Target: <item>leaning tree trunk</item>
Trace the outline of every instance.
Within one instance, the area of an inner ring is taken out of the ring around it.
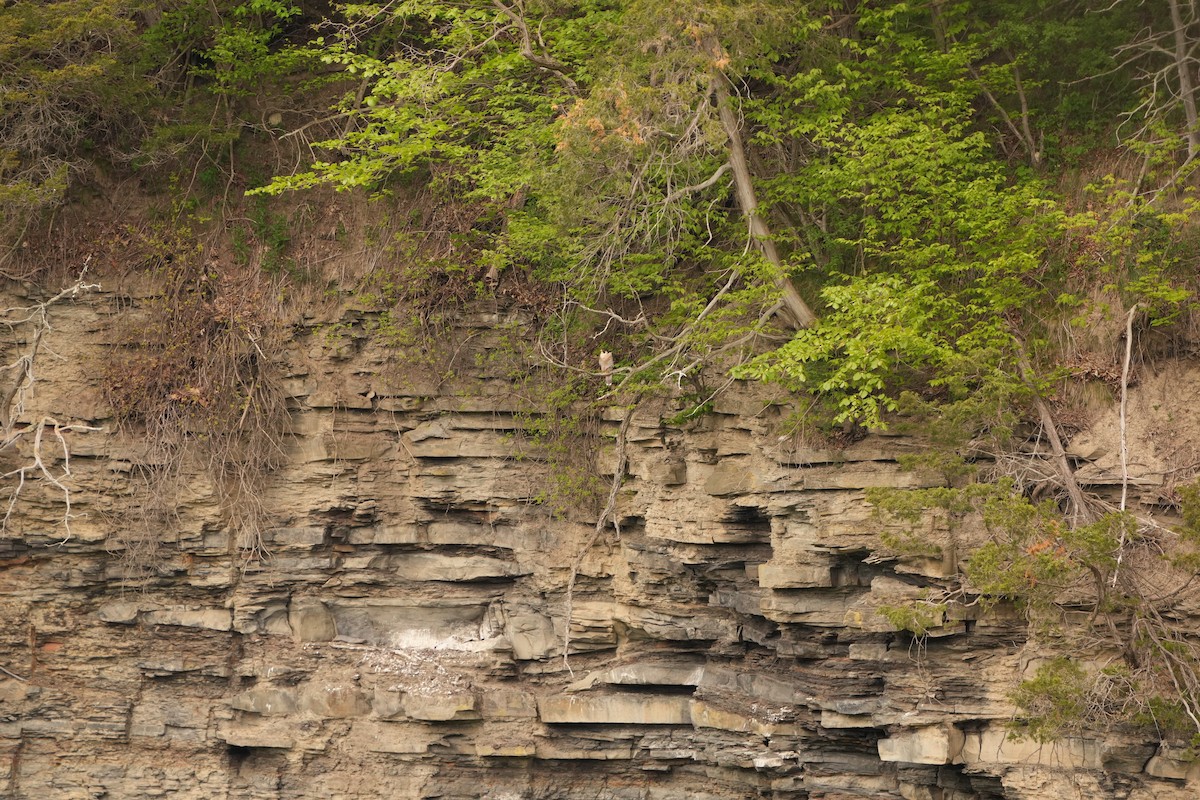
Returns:
[[[1184,109],[1187,128],[1186,137],[1189,160],[1197,155],[1200,145],[1200,122],[1198,116],[1194,85],[1191,72],[1194,62],[1190,55],[1187,39],[1186,27],[1193,22],[1192,18],[1184,22],[1178,0],[1168,0],[1173,30],[1175,67],[1178,75],[1180,95]]]
[[[784,273],[782,262],[766,221],[758,213],[758,203],[746,157],[741,135],[738,117],[733,108],[730,94],[723,75],[718,75],[716,81],[716,95],[720,121],[729,141],[729,162],[732,170],[739,206],[749,223],[750,235],[765,257],[776,269],[775,282],[782,294],[783,309],[790,321],[798,328],[809,328],[817,322],[817,317]]]

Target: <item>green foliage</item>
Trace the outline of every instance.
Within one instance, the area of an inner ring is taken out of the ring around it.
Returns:
[[[820,218],[820,232],[801,231],[800,245],[823,273],[821,323],[742,367],[737,374],[823,394],[834,408],[834,421],[878,426],[897,411],[906,391],[950,405],[971,397],[973,406],[1021,394],[1025,383],[1014,364],[1022,342],[1045,323],[1027,311],[1051,307],[1065,285],[1102,282],[1148,312],[1153,325],[1175,321],[1191,295],[1188,270],[1180,261],[1181,232],[1188,229],[1195,206],[1186,194],[1166,212],[1154,206],[1163,196],[1138,195],[1112,179],[1095,190],[1096,202],[1083,214],[1069,214],[1044,180],[995,158],[995,143],[969,121],[982,93],[996,103],[1001,73],[1015,76],[1010,48],[1034,38],[1026,25],[1010,18],[1008,29],[975,33],[968,3],[945,10],[940,36],[928,40],[905,3],[865,10],[860,23],[863,39],[842,44],[863,59],[773,77],[779,93],[755,105],[758,120],[772,127],[772,141],[785,142],[782,131],[805,137],[815,148],[812,154],[767,183],[769,200],[805,219]],[[1103,264],[1103,277],[1063,260],[1062,239],[1087,239],[1086,256]],[[990,64],[982,75],[976,65],[986,52],[1007,53],[1008,64]],[[1064,21],[1060,37],[1087,23]]]
[[[0,14],[0,247],[9,248],[37,214],[62,202],[72,176],[86,170],[89,161],[139,124],[127,114],[146,92],[123,57],[135,39],[134,16],[138,6],[125,0],[57,0],[53,2],[20,2],[7,5]],[[7,255],[0,249],[0,265]]]
[[[1057,167],[1074,163],[1110,145],[1113,122],[1136,101],[1137,91],[1131,72],[1121,69],[1117,52],[1144,23],[1134,4],[1070,0],[1050,6],[1038,0],[989,0],[985,2],[959,2],[944,8],[944,34],[955,41],[969,42],[976,52],[980,84],[996,99],[980,108],[999,132],[997,147],[1008,159],[1031,159],[1014,127],[1020,128],[1023,115],[1028,118],[1040,163]]]
[[[304,56],[291,48],[274,49],[270,45],[282,34],[284,24],[301,13],[299,7],[277,0],[250,0],[232,7],[211,34],[211,45],[201,53],[208,64],[194,70],[195,76],[210,78],[213,83],[211,90],[216,95],[249,95],[255,93],[263,80],[285,74],[296,66]]]
[[[878,608],[877,612],[898,630],[906,631],[918,637],[928,636],[930,632],[944,624],[948,606],[944,603],[914,603],[894,606],[886,605]]]
[[[258,198],[249,204],[249,218],[233,228],[230,243],[236,258],[241,266],[249,266],[254,260],[259,268],[271,275],[286,274],[298,281],[305,278],[287,254],[292,237],[292,226],[284,215],[273,210],[267,198]]]
[[[543,461],[547,468],[547,480],[533,495],[533,500],[556,518],[568,518],[597,512],[602,504],[607,482],[598,474],[595,463],[599,442],[595,437],[594,431],[598,424],[595,418],[595,409],[588,406],[579,395],[579,387],[569,386],[551,391],[538,402],[536,410],[519,415],[522,456]]]
[[[1090,582],[1092,594],[1082,593],[1073,602],[1087,602],[1109,611],[1116,600],[1106,588],[1122,544],[1135,541],[1138,535],[1135,519],[1128,513],[1110,513],[1087,525],[1071,526],[1051,500],[1035,504],[1017,490],[1011,479],[1003,478],[991,483],[970,483],[960,488],[943,487],[915,490],[872,489],[866,497],[878,511],[913,526],[908,534],[893,534],[891,547],[901,553],[919,552],[919,545],[928,546],[915,526],[935,509],[945,514],[953,537],[955,527],[968,522],[982,525],[990,539],[970,556],[962,573],[966,587],[986,609],[1000,601],[1014,602],[1032,616],[1045,615],[1069,588],[1079,592]]]
[[[820,324],[743,367],[739,375],[808,388],[834,399],[836,419],[876,426],[898,409],[902,392],[951,385],[960,393],[975,393],[980,386],[963,367],[972,364],[977,373],[990,374],[1012,363],[1011,314],[1041,301],[1042,256],[1058,225],[1053,202],[1041,181],[1013,177],[992,157],[988,140],[967,122],[978,87],[969,70],[974,51],[968,44],[941,50],[906,31],[900,23],[904,8],[900,6],[863,15],[862,28],[872,35],[846,49],[871,58],[821,71],[811,70],[781,83],[781,96],[773,103],[808,104],[815,95],[886,97],[865,115],[856,105],[818,99],[819,115],[794,114],[790,123],[818,147],[820,156],[799,167],[799,174],[771,181],[769,198],[785,207],[821,209],[828,235],[807,242],[830,273],[821,294],[823,312]]]
[[[1182,523],[1177,530],[1180,539],[1181,548],[1172,557],[1174,564],[1179,568],[1193,573],[1200,572],[1200,481],[1177,488],[1180,501]]]
[[[1110,513],[1078,526],[1010,480],[988,481],[977,465],[1009,451],[1064,375],[1068,343],[1105,335],[1110,348],[1135,303],[1134,323],[1184,336],[1196,303],[1195,121],[1169,49],[1159,46],[1166,13],[1161,4],[959,0],[931,3],[862,0],[853,9],[824,2],[579,0],[347,3],[326,10],[282,0],[51,0],[7,3],[0,18],[0,245],[10,246],[91,171],[132,169],[170,195],[171,217],[202,225],[220,213],[238,269],[205,266],[199,233],[168,225],[142,244],[169,292],[107,372],[109,399],[122,424],[142,429],[173,460],[200,443],[232,485],[267,471],[280,417],[261,343],[281,330],[265,281],[306,278],[292,259],[292,237],[303,228],[267,196],[325,185],[411,204],[406,223],[362,237],[381,257],[362,284],[342,287],[374,310],[368,331],[389,346],[397,369],[444,385],[467,365],[508,381],[526,400],[520,421],[523,455],[550,465],[538,500],[558,514],[597,500],[605,488],[593,469],[599,424],[594,400],[668,390],[677,402],[665,423],[685,426],[710,410],[726,372],[809,395],[807,426],[854,435],[864,427],[919,426],[932,445],[903,464],[941,474],[946,486],[910,492],[870,491],[868,499],[898,523],[880,536],[898,557],[959,557],[954,537],[971,525],[988,537],[946,592],[879,611],[897,627],[922,637],[943,624],[955,601],[1016,604],[1032,619],[1059,625],[1074,608],[1126,635],[1124,660],[1094,674],[1055,658],[1016,691],[1021,733],[1042,741],[1098,723],[1141,721],[1179,738],[1200,725],[1198,649],[1168,623],[1177,611],[1140,594],[1121,557],[1132,548],[1165,570],[1200,570],[1200,488],[1182,487],[1180,541],[1160,561],[1146,556],[1160,545],[1129,513]],[[494,349],[444,340],[450,315],[479,298],[521,311],[529,328],[500,330]],[[780,257],[760,255],[747,233],[745,182],[734,185],[734,129],[745,142],[758,215]],[[820,319],[804,330],[781,332],[774,310],[784,281],[795,282]],[[594,367],[600,349],[614,353],[616,388],[603,387]],[[291,146],[310,163],[280,167],[269,160]]]
[[[941,490],[940,504],[957,512],[974,511],[992,538],[971,556],[963,573],[971,590],[979,595],[985,606],[1001,599],[1016,602],[1034,614],[1051,607],[1063,591],[1083,579],[1094,579],[1090,601],[1098,607],[1108,600],[1105,585],[1117,562],[1117,554],[1122,542],[1133,541],[1137,535],[1137,524],[1128,513],[1110,513],[1089,524],[1072,527],[1065,521],[1052,501],[1035,504],[1014,490],[1011,480],[1002,480],[989,484],[975,484],[960,490]],[[923,499],[915,496],[908,501],[917,506]]]
[[[1165,187],[1180,189],[1169,210],[1161,210],[1154,199],[1139,194],[1132,186],[1109,175],[1086,188],[1089,203],[1087,210],[1065,217],[1063,227],[1070,249],[1066,254],[1073,274],[1087,285],[1100,285],[1108,293],[1118,295],[1124,304],[1138,303],[1153,328],[1175,323],[1187,309],[1196,289],[1195,270],[1189,256],[1195,237],[1193,220],[1199,207],[1192,187]],[[1077,319],[1085,320],[1094,309],[1083,304]],[[1059,302],[1065,304],[1067,299],[1060,295]]]
[[[165,82],[175,80],[198,81],[213,95],[220,97],[243,97],[257,93],[268,83],[301,65],[304,55],[299,49],[276,45],[288,25],[302,14],[298,6],[278,0],[250,0],[241,3],[224,0],[217,3],[184,0],[165,7],[157,21],[141,35],[139,65]]]
[[[454,6],[441,3],[411,1],[386,6],[355,4],[342,7],[346,26],[314,41],[308,54],[362,82],[363,92],[353,91],[342,100],[338,110],[362,123],[337,141],[326,143],[347,155],[336,162],[318,161],[305,173],[276,180],[268,190],[272,192],[329,182],[341,188],[363,186],[380,189],[383,180],[438,164],[453,165],[460,174],[444,176],[447,180],[462,181],[464,191],[491,198],[507,198],[519,191],[533,163],[529,160],[539,147],[548,146],[547,125],[565,94],[554,89],[554,81],[523,62],[515,40],[493,35],[502,17],[495,7],[481,2]],[[395,42],[394,49],[375,56],[389,40]],[[542,35],[553,38],[559,32],[553,27]]]
[[[1133,668],[1129,663],[1117,661],[1097,670],[1086,670],[1071,657],[1056,657],[1039,667],[1032,678],[1021,682],[1010,696],[1020,713],[1009,724],[1009,735],[1016,740],[1028,738],[1045,743],[1091,730],[1125,726],[1153,733],[1163,744],[1177,748],[1183,758],[1193,758],[1200,743],[1200,736],[1187,699],[1179,697],[1175,688],[1160,671]],[[1173,669],[1195,671],[1195,665],[1181,661]]]
[[[1069,658],[1058,657],[1038,667],[1033,678],[1022,682],[1010,697],[1022,713],[1010,726],[1010,734],[1015,738],[1028,738],[1045,743],[1079,731],[1088,721],[1088,701],[1091,681],[1083,668]]]
[[[900,555],[919,553],[923,543],[918,525],[932,513],[946,513],[952,533],[956,525],[980,524],[990,539],[971,554],[952,589],[932,590],[926,599],[878,609],[896,628],[923,635],[940,626],[953,604],[979,605],[986,611],[1002,601],[1024,610],[1043,649],[1059,653],[1014,691],[1011,698],[1020,711],[1011,727],[1012,736],[1046,742],[1092,730],[1121,726],[1151,731],[1163,741],[1194,747],[1200,740],[1195,698],[1200,681],[1200,651],[1187,632],[1179,629],[1164,615],[1193,575],[1198,539],[1195,529],[1200,492],[1193,486],[1181,488],[1183,522],[1179,545],[1164,553],[1160,542],[1148,542],[1133,514],[1112,512],[1085,524],[1071,524],[1051,502],[1036,504],[1015,491],[1011,481],[910,491],[874,490],[867,497],[881,512],[911,525],[909,532],[895,537]],[[1078,628],[1065,623],[1071,610],[1088,612],[1087,648],[1076,645]],[[1108,660],[1105,667],[1089,671],[1083,667],[1100,654]],[[1148,581],[1157,588],[1152,596],[1142,592]],[[1178,587],[1174,593],[1161,591],[1169,585]]]
[[[1095,15],[1085,2],[1036,9],[1026,0],[955,4],[864,3],[851,21],[818,4],[801,8],[775,2],[675,4],[670,15],[642,0],[506,5],[480,1],[454,5],[412,0],[398,4],[347,4],[304,53],[353,84],[335,110],[350,122],[308,169],[277,178],[261,191],[275,193],[323,184],[385,193],[403,181],[423,181],[483,208],[490,223],[460,260],[497,275],[516,270],[562,289],[567,302],[612,309],[641,321],[626,332],[632,352],[648,343],[689,357],[654,360],[650,383],[678,373],[680,363],[733,366],[738,377],[772,381],[819,396],[832,424],[885,425],[908,394],[958,420],[985,407],[997,439],[1016,422],[999,408],[1032,388],[1015,364],[1048,322],[1031,309],[1078,307],[1088,287],[1071,284],[1102,279],[1165,325],[1178,317],[1189,294],[1172,231],[1187,227],[1193,207],[1177,204],[1167,213],[1111,184],[1095,208],[1074,214],[1036,169],[1093,139],[1065,139],[1070,124],[1096,135],[1116,103],[1137,98],[1128,72],[1104,80],[1105,105],[1089,101],[1088,69],[1115,69],[1113,52],[1137,17],[1122,10]],[[754,177],[779,232],[787,270],[818,298],[820,323],[746,362],[744,351],[722,362],[730,344],[759,340],[763,311],[774,303],[779,270],[749,252],[728,179],[729,141],[713,93],[728,81],[746,88],[740,102],[756,157]],[[1087,240],[1086,255],[1108,264],[1108,276],[1091,275],[1060,243]],[[1082,62],[1066,63],[1065,46],[1082,47]],[[1023,148],[1028,168],[1011,162]],[[1140,209],[1127,219],[1117,209]]]

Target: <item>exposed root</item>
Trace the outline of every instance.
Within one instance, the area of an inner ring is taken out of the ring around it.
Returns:
[[[617,459],[611,484],[606,503],[597,519],[593,533],[578,553],[572,565],[566,588],[564,633],[563,640],[563,662],[570,675],[574,675],[569,663],[569,650],[571,638],[571,623],[573,608],[573,594],[579,571],[586,555],[598,540],[611,518],[612,527],[620,537],[619,521],[615,515],[616,500],[623,480],[627,465],[627,446],[628,432],[637,407],[636,398],[629,408],[619,428],[615,442]]]

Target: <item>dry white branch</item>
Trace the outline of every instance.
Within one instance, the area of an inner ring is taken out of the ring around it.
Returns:
[[[680,188],[673,191],[664,199],[663,204],[666,205],[673,203],[686,196],[701,191],[710,187],[717,183],[726,171],[730,170],[731,166],[728,162],[723,164],[707,179],[697,184]]]
[[[16,680],[24,682],[28,682],[29,678],[18,674],[13,672],[2,666],[0,666],[0,671],[12,678]]]
[[[33,306],[9,308],[0,311],[0,323],[16,336],[25,336],[27,344],[23,353],[0,370],[9,375],[9,382],[0,399],[0,451],[14,447],[20,438],[31,438],[30,462],[0,476],[6,479],[15,479],[15,485],[11,488],[6,510],[0,523],[0,531],[5,531],[29,479],[41,479],[62,493],[65,507],[62,519],[65,536],[58,544],[63,544],[72,538],[71,521],[73,517],[70,490],[64,481],[70,477],[70,451],[64,433],[97,431],[102,429],[82,424],[64,424],[44,414],[37,422],[20,422],[26,410],[26,402],[36,382],[35,366],[46,335],[53,330],[49,316],[49,309],[58,303],[76,299],[82,295],[100,288],[98,284],[84,282],[88,266],[86,262],[75,283],[49,298]],[[54,438],[62,455],[50,456],[45,450],[47,430]],[[47,459],[61,459],[61,469],[56,473]]]
[[[64,544],[72,538],[70,522],[73,517],[70,489],[62,482],[71,476],[70,465],[70,451],[63,433],[97,431],[102,428],[77,424],[65,425],[50,417],[44,417],[35,424],[31,424],[20,430],[16,431],[10,443],[21,436],[32,433],[32,444],[31,463],[4,474],[3,478],[17,477],[17,484],[12,490],[6,511],[0,523],[0,531],[6,530],[12,514],[29,476],[40,477],[62,492],[65,507],[62,521],[66,536],[55,545]],[[44,437],[47,430],[51,431],[61,450],[62,467],[60,474],[55,475],[46,463],[46,455],[43,450]]]
[[[4,433],[0,449],[11,443],[13,429],[24,410],[25,401],[35,382],[34,366],[45,335],[53,330],[49,320],[49,309],[57,303],[77,298],[81,295],[100,288],[99,284],[86,283],[84,279],[87,269],[86,261],[76,282],[52,297],[34,306],[7,308],[0,312],[0,324],[8,328],[15,335],[22,326],[32,326],[32,332],[29,336],[27,349],[14,361],[0,368],[0,372],[9,373],[13,376],[9,384],[0,397],[0,429]]]
[[[1129,310],[1127,315],[1125,337],[1125,349],[1121,381],[1119,420],[1119,444],[1122,481],[1119,509],[1122,513],[1126,510],[1129,481],[1127,427],[1127,404],[1129,376],[1131,362],[1134,318],[1139,306],[1135,303]],[[1112,587],[1116,586],[1124,554],[1126,539],[1124,526],[1122,526],[1118,545],[1116,561],[1112,577]]]

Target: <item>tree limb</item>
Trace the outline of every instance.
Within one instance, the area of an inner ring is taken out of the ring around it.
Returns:
[[[739,205],[748,222],[751,237],[766,259],[776,270],[775,283],[782,295],[786,315],[794,326],[799,329],[811,327],[817,322],[817,317],[784,273],[782,261],[771,235],[768,225],[758,212],[758,202],[746,156],[737,115],[735,114],[724,74],[719,71],[714,80],[718,111],[721,123],[729,142],[729,163],[732,169]],[[721,63],[720,46],[710,41],[710,53]]]
[[[1125,338],[1125,350],[1121,381],[1119,424],[1119,441],[1122,482],[1119,510],[1123,513],[1126,509],[1129,482],[1127,428],[1127,402],[1130,366],[1131,362],[1133,333],[1133,321],[1139,305],[1135,302],[1127,314]],[[1116,561],[1112,577],[1112,584],[1115,588],[1124,555],[1125,541],[1125,529],[1123,525],[1118,544]]]
[[[1193,65],[1188,54],[1187,35],[1178,0],[1168,0],[1173,29],[1174,49],[1174,64],[1178,76],[1181,98],[1184,109],[1187,128],[1186,135],[1189,159],[1195,157],[1200,147],[1200,121],[1198,115],[1192,73]]]
[[[569,75],[569,67],[551,56],[543,49],[543,53],[535,53],[532,46],[532,38],[527,24],[523,17],[504,4],[501,0],[493,0],[493,5],[512,21],[517,27],[521,35],[521,54],[529,61],[539,68],[556,74],[563,82],[572,94],[578,96],[580,93],[578,85]]]
[[[3,474],[0,478],[16,478],[16,485],[12,488],[6,510],[0,522],[0,530],[5,530],[29,477],[39,477],[62,492],[65,504],[63,519],[65,537],[59,545],[71,539],[71,492],[62,481],[70,476],[70,452],[63,433],[101,430],[94,427],[75,424],[65,425],[46,415],[37,422],[16,428],[25,408],[25,398],[35,383],[34,367],[46,333],[52,330],[47,312],[53,305],[99,288],[98,284],[84,283],[87,266],[86,262],[76,282],[50,298],[30,307],[10,308],[0,311],[0,324],[15,332],[18,327],[32,325],[27,348],[16,360],[0,369],[11,374],[10,382],[0,395],[0,451],[12,447],[19,438],[32,433],[32,462]],[[62,451],[62,473],[56,476],[46,464],[43,450],[44,436],[47,430],[51,431]]]
[[[719,167],[709,178],[702,182],[691,186],[683,187],[672,192],[665,198],[664,203],[669,204],[685,196],[705,189],[710,187],[716,183],[726,171],[730,169],[731,165],[727,162]]]
[[[1091,521],[1091,510],[1077,481],[1065,452],[1052,412],[1037,388],[1029,360],[1019,340],[1015,340],[1018,354],[1018,365],[1022,379],[1032,393],[1042,427],[1051,446],[1051,454],[1062,482],[1072,506],[1072,521],[1077,526]]]

